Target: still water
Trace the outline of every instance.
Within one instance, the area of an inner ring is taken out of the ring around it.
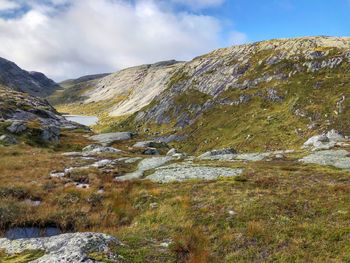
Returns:
[[[71,121],[87,126],[91,126],[96,125],[99,119],[95,116],[91,116],[73,115],[63,115],[67,120]]]

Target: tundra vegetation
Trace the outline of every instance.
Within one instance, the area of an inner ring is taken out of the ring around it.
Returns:
[[[56,109],[46,102],[8,89],[0,89],[0,134],[6,135],[0,146],[0,234],[5,235],[8,229],[16,227],[57,227],[62,233],[89,232],[104,233],[117,238],[121,243],[110,245],[108,251],[90,251],[85,259],[103,262],[177,262],[184,263],[213,262],[350,262],[350,213],[349,209],[350,179],[349,136],[350,39],[317,37],[287,40],[275,40],[218,50],[188,62],[167,62],[137,67],[112,74],[67,81],[48,99]],[[28,249],[15,254],[0,249],[0,262],[28,262],[43,257],[47,252],[40,249]],[[66,113],[98,116],[101,122],[91,130],[62,120],[57,111]],[[233,176],[205,177],[205,171],[220,168],[238,172]],[[36,117],[19,124],[12,122],[18,108],[26,116]],[[61,133],[42,138],[47,124],[58,126]],[[110,132],[128,131],[133,133],[120,133],[91,137],[99,131]],[[184,179],[183,170],[204,172]],[[103,136],[114,137],[108,144]],[[164,181],[151,180],[155,174]],[[147,90],[157,93],[145,96]],[[136,110],[128,106],[134,102]],[[131,174],[135,180],[126,180]]]

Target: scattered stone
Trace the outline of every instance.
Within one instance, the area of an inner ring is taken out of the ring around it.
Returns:
[[[83,148],[82,152],[86,154],[92,154],[109,153],[121,153],[122,151],[118,149],[112,147],[108,147],[96,145],[94,144],[95,145],[90,145]]]
[[[138,170],[134,172],[126,174],[126,175],[114,178],[116,179],[114,180],[120,181],[124,181],[143,178],[142,177],[144,172],[148,170],[154,169],[163,165],[168,162],[172,160],[172,158],[170,157],[154,157],[150,158],[147,158],[142,160],[138,165]]]
[[[129,132],[118,132],[114,133],[108,133],[91,136],[90,139],[98,142],[105,146],[112,144],[114,142],[119,141],[123,141],[132,139],[133,135],[133,133]]]
[[[286,157],[282,154],[276,154],[275,157],[277,159],[283,159]]]
[[[178,153],[177,149],[173,148],[169,150],[166,155],[168,156],[172,156]]]
[[[199,159],[204,159],[209,158],[215,156],[229,155],[233,155],[237,153],[234,149],[230,148],[225,148],[227,149],[213,150],[209,151],[199,156]]]
[[[66,175],[65,172],[60,172],[54,171],[50,173],[50,177],[55,178],[61,178],[65,176]]]
[[[144,156],[145,155],[160,155],[160,152],[155,148],[149,148],[143,151]]]
[[[41,205],[41,201],[40,200],[36,200],[26,199],[24,202],[28,205],[36,207]]]
[[[304,163],[317,164],[322,165],[333,166],[340,169],[349,170],[350,168],[350,161],[349,152],[345,150],[328,150],[324,151],[318,151],[311,154],[299,160]]]
[[[15,134],[19,134],[25,131],[26,129],[27,131],[27,126],[26,122],[20,121],[15,121],[6,129],[10,132]]]
[[[271,152],[267,152],[265,153],[248,153],[236,155],[235,159],[237,160],[250,161],[254,162],[259,161],[261,161],[267,158],[274,154]]]
[[[235,216],[237,213],[235,211],[231,210],[229,210],[228,213],[230,216]]]
[[[316,135],[310,138],[304,143],[303,147],[306,148],[312,148],[313,151],[324,150],[329,150],[337,146],[341,146],[344,142],[348,141],[348,138],[347,138],[335,130],[331,130],[330,132],[324,133],[320,135]]]
[[[101,168],[105,167],[114,163],[112,160],[104,159],[106,160],[102,160],[98,161],[91,165],[91,167],[100,168]]]
[[[151,209],[155,209],[158,208],[158,203],[151,203],[150,206]]]
[[[18,143],[17,139],[13,136],[9,135],[1,135],[0,138],[0,144],[3,143],[1,144],[8,145],[14,145]]]
[[[160,247],[166,248],[170,248],[168,247],[172,244],[172,240],[166,240],[160,244]]]
[[[90,187],[90,185],[85,183],[77,183],[75,184],[77,188],[82,189],[89,189]]]
[[[90,263],[97,262],[89,257],[89,254],[94,252],[105,253],[110,253],[109,245],[122,245],[116,238],[105,234],[97,233],[69,233],[50,237],[11,240],[4,238],[0,238],[0,249],[5,251],[6,253],[11,254],[21,253],[27,250],[41,250],[45,251],[45,255],[32,262],[41,263],[48,263],[46,262],[54,263],[65,262],[70,263],[83,262]]]
[[[243,169],[237,169],[218,167],[199,166],[195,165],[185,164],[171,164],[166,166],[160,167],[156,169],[155,173],[145,178],[154,182],[163,183],[177,182],[181,182],[187,180],[195,179],[208,180],[214,180],[220,177],[229,177],[236,176],[240,175],[243,171]]]

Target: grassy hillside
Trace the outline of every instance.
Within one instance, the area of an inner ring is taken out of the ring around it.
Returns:
[[[149,135],[167,135],[174,134],[183,135],[188,138],[177,146],[188,152],[202,152],[209,149],[230,146],[242,151],[282,149],[299,147],[310,136],[333,128],[350,135],[349,103],[350,81],[350,38],[338,38],[315,37],[285,40],[274,40],[217,50],[181,65],[172,73],[162,92],[146,106],[132,115],[114,116],[108,110],[120,100],[113,98],[104,101],[85,103],[67,103],[58,109],[73,113],[102,115],[99,130],[106,131],[130,130]],[[79,93],[80,87],[76,86],[71,94]],[[89,86],[89,91],[94,93],[94,86]],[[122,97],[123,102],[129,97]]]

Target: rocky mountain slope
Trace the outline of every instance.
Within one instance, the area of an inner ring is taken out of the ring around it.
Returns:
[[[75,101],[61,101],[60,108],[64,103],[68,111],[73,112],[82,108],[101,114],[107,114],[111,117],[123,117],[124,121],[116,121],[113,130],[135,130],[139,132],[157,135],[179,135],[186,140],[181,146],[187,151],[203,151],[214,148],[230,146],[240,150],[266,150],[283,149],[300,145],[310,136],[333,128],[346,134],[350,132],[350,119],[346,117],[349,113],[350,72],[350,38],[318,37],[305,37],[305,38],[273,40],[221,49],[184,63],[164,63],[127,69],[103,78],[81,90]]]
[[[19,67],[14,63],[3,58],[0,58],[0,84],[8,87],[17,91],[28,93],[35,96],[40,97],[44,97],[49,95],[53,93],[60,86],[52,80],[48,78],[43,74],[39,72],[29,72],[24,70]]]

